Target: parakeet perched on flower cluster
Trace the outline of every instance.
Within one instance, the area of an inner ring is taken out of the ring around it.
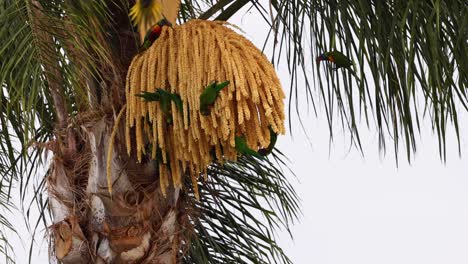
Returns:
[[[134,155],[137,162],[144,163],[148,161],[158,165],[160,189],[164,195],[168,187],[182,188],[186,185],[185,176],[190,176],[196,198],[198,194],[198,180],[200,176],[208,176],[210,166],[215,162],[222,164],[226,162],[247,161],[268,162],[268,155],[276,155],[274,146],[278,135],[285,133],[284,92],[271,62],[249,41],[223,23],[196,19],[177,25],[177,13],[171,13],[169,7],[180,0],[153,0],[162,3],[162,13],[175,27],[164,27],[167,23],[163,21],[147,34],[142,49],[147,49],[134,57],[127,71],[125,90],[126,107],[125,111],[125,144],[128,155]]]
[[[141,52],[147,49],[157,40],[161,33],[164,26],[168,26],[170,27],[173,25],[166,19],[164,18],[150,28],[146,34],[144,38],[143,43],[141,46],[139,51]]]
[[[261,155],[257,152],[249,147],[247,143],[246,138],[243,136],[236,136],[235,139],[235,147],[238,153],[244,155],[244,156],[248,156],[255,157],[259,159],[263,159],[263,156]]]
[[[172,116],[171,106],[171,102],[174,102],[179,112],[182,113],[183,109],[183,104],[180,95],[176,94],[177,93],[172,93],[158,87],[155,92],[142,92],[141,94],[137,94],[134,96],[142,97],[145,102],[159,101],[161,109],[165,117],[168,124],[172,124],[173,119]]]
[[[208,85],[205,89],[200,96],[200,111],[202,115],[209,115],[214,104],[221,90],[228,86],[229,82],[230,81],[221,82],[223,83],[218,83],[214,81]]]

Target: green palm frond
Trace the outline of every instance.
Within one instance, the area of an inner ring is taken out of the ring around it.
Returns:
[[[12,246],[8,243],[8,240],[0,230],[0,255],[4,256],[2,258],[5,262],[3,263],[9,264],[14,263],[14,259],[12,255],[13,250]]]
[[[0,11],[0,22],[4,26],[0,32],[0,39],[4,40],[0,46],[0,82],[1,86],[0,99],[1,138],[4,142],[2,149],[7,155],[12,166],[9,170],[15,175],[19,175],[18,167],[25,169],[26,161],[31,158],[27,151],[32,142],[44,142],[50,139],[55,126],[59,121],[58,116],[72,116],[80,110],[89,106],[88,93],[83,82],[83,67],[98,68],[94,58],[89,60],[80,55],[80,63],[74,61],[74,52],[92,52],[104,63],[108,62],[109,55],[103,46],[102,39],[94,38],[90,35],[99,35],[99,25],[96,31],[91,32],[88,28],[90,23],[87,19],[106,17],[103,13],[104,3],[91,5],[69,4],[46,1],[39,3],[43,7],[39,9],[29,1],[3,1]],[[14,154],[15,149],[21,149],[22,159]],[[14,148],[13,141],[20,143],[21,148]],[[74,35],[70,35],[72,27]],[[56,109],[57,105],[64,108]],[[81,41],[82,36],[87,41]],[[34,153],[36,148],[30,148]]]
[[[185,263],[292,263],[275,241],[275,233],[278,228],[285,228],[289,230],[290,225],[300,212],[297,195],[278,166],[268,161],[261,162],[253,158],[244,156],[236,162],[228,162],[223,165],[215,164],[209,168],[207,181],[200,184],[201,201],[195,203],[195,210],[197,214],[191,217],[195,227],[196,236],[191,242],[189,253],[185,258]]]
[[[93,105],[100,92],[102,80],[109,82],[104,76],[118,76],[114,68],[111,53],[116,51],[115,44],[105,38],[111,34],[112,14],[116,7],[112,11],[106,1],[94,1],[92,5],[82,1],[36,1],[27,0],[21,1],[5,0],[0,2],[0,40],[0,124],[0,161],[2,165],[0,180],[1,191],[0,204],[9,202],[13,185],[17,184],[20,194],[22,212],[29,212],[31,205],[37,205],[43,216],[46,199],[39,197],[42,192],[36,192],[31,202],[26,201],[26,197],[33,184],[35,175],[42,169],[43,161],[41,156],[43,143],[53,140],[62,140],[54,137],[54,130],[65,125],[68,118],[97,105]],[[1,217],[0,225],[8,227],[8,222]],[[1,252],[7,253],[8,246],[0,247]]]
[[[460,141],[458,112],[468,110],[468,20],[464,17],[468,11],[468,4],[461,0],[443,1],[307,0],[276,0],[259,2],[255,0],[183,0],[179,20],[183,22],[194,18],[227,20],[244,7],[257,10],[271,27],[270,36],[265,43],[273,46],[272,61],[275,65],[286,63],[291,76],[289,110],[290,117],[296,112],[299,117],[299,96],[305,94],[314,108],[324,104],[332,138],[338,118],[344,128],[349,129],[356,145],[360,148],[359,125],[361,119],[379,131],[380,148],[385,151],[389,136],[393,142],[396,156],[401,142],[405,145],[408,160],[416,149],[415,137],[425,116],[429,118],[438,136],[440,155],[445,160],[445,140],[448,128],[453,127]],[[54,137],[54,131],[60,130],[68,119],[86,110],[117,107],[123,103],[121,89],[128,64],[136,51],[137,42],[127,17],[128,1],[89,1],[3,0],[0,4],[0,113],[0,206],[9,206],[12,187],[18,181],[22,203],[42,163],[41,148],[32,145],[62,139]],[[210,181],[199,185],[203,200],[196,202],[196,209],[200,214],[192,218],[198,238],[193,241],[186,262],[218,263],[222,261],[240,263],[291,263],[274,240],[275,229],[288,226],[299,212],[296,195],[280,170],[272,163],[263,163],[243,157],[237,163],[215,164],[210,168]],[[344,70],[333,71],[326,63],[316,67],[314,59],[317,55],[334,49],[342,51],[355,61],[355,72]],[[34,203],[41,209],[41,217],[30,230],[35,230],[45,218],[47,199],[41,196],[44,185],[41,177],[35,195],[25,211]],[[0,232],[0,254],[12,252],[7,239]],[[12,227],[0,213],[0,226]]]
[[[458,140],[460,136],[458,120],[458,110],[468,111],[467,89],[468,85],[468,20],[464,17],[468,10],[468,4],[464,0],[444,1],[385,1],[363,0],[358,1],[318,0],[271,0],[273,22],[270,15],[268,3],[262,4],[252,0],[223,1],[216,10],[209,9],[200,17],[207,18],[227,19],[246,5],[255,8],[272,28],[267,42],[273,45],[272,61],[276,64],[287,62],[291,77],[289,111],[291,118],[294,110],[300,119],[299,102],[300,94],[305,94],[315,110],[320,101],[324,104],[332,138],[334,129],[334,119],[337,115],[341,120],[344,128],[349,129],[356,145],[360,147],[358,124],[362,118],[368,126],[374,126],[379,132],[380,149],[386,151],[386,138],[390,136],[397,156],[400,142],[404,141],[408,160],[416,149],[415,138],[424,116],[428,116],[438,136],[440,156],[445,161],[445,140],[448,128],[453,126]],[[355,61],[355,74],[345,71],[335,71],[325,65],[315,66],[314,59],[317,55],[330,50],[340,50]]]
[[[15,233],[14,229],[11,223],[5,216],[5,211],[11,212],[11,208],[12,206],[10,198],[11,184],[9,180],[5,180],[8,174],[8,166],[4,165],[8,163],[3,163],[4,161],[8,162],[8,160],[4,158],[3,152],[0,152],[0,209],[0,259],[4,259],[6,264],[14,263],[13,258],[13,249],[7,238],[5,231],[7,231],[11,233]],[[2,143],[0,140],[0,144]]]
[[[461,107],[467,110],[467,46],[460,38],[467,40],[467,30],[459,27],[467,23],[463,16],[468,10],[467,4],[462,1],[314,1],[309,10],[304,10],[304,14],[308,14],[311,30],[315,37],[316,46],[311,53],[316,55],[328,50],[339,49],[355,59],[357,79],[347,72],[337,72],[327,71],[327,88],[319,85],[321,93],[326,94],[328,98],[336,98],[336,103],[326,97],[322,98],[331,118],[335,107],[345,118],[349,128],[358,136],[357,125],[359,114],[363,114],[367,123],[375,123],[378,130],[382,149],[385,149],[385,136],[389,135],[393,140],[396,156],[398,152],[399,142],[403,141],[406,147],[408,161],[411,156],[412,150],[416,150],[415,135],[418,131],[424,114],[428,114],[439,139],[440,155],[445,161],[445,140],[447,127],[451,121],[457,135],[459,136],[457,110]],[[419,96],[423,96],[425,102],[422,110]],[[319,68],[314,76],[321,76]],[[369,121],[368,114],[372,115],[373,120]]]
[[[202,13],[206,13],[205,9],[209,8],[216,12],[217,12],[219,6],[222,5],[224,6],[227,3],[232,2],[232,0],[217,0],[219,1],[211,0],[181,0],[180,10],[179,15],[179,20],[184,23],[191,19],[198,18]],[[205,19],[210,17],[214,13],[210,13],[210,15],[206,14],[205,17],[200,18]]]

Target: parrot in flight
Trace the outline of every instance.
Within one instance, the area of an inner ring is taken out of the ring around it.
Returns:
[[[259,159],[263,159],[263,156],[251,149],[249,147],[244,136],[236,136],[235,139],[235,149],[241,154],[247,156],[251,156],[255,157]]]
[[[163,18],[163,19],[151,27],[151,28],[146,34],[144,38],[143,44],[140,47],[139,51],[141,52],[147,50],[159,37],[161,33],[164,26],[167,26],[172,27],[172,24],[165,18]]]
[[[316,63],[318,64],[323,60],[331,62],[335,64],[336,65],[336,69],[342,68],[351,69],[352,71],[351,66],[353,66],[353,62],[345,55],[339,51],[334,50],[336,51],[326,52],[322,54],[316,58]]]
[[[265,148],[259,149],[258,153],[263,156],[266,156],[272,152],[277,140],[277,133],[275,133],[271,127],[270,125],[269,129],[270,133],[270,142],[267,148]]]
[[[229,82],[230,81],[226,81],[221,83],[214,81],[207,86],[200,96],[200,110],[201,114],[205,116],[209,115],[214,104],[221,90],[228,86]]]

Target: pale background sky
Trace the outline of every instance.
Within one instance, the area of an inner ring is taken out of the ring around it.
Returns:
[[[432,134],[430,123],[424,122],[422,135],[418,137],[418,151],[411,165],[406,162],[405,154],[401,153],[399,165],[397,169],[391,147],[385,157],[379,156],[377,132],[362,130],[364,157],[355,149],[349,150],[349,134],[337,133],[334,143],[329,149],[328,124],[323,111],[319,111],[317,118],[313,113],[307,114],[306,106],[303,101],[303,114],[310,145],[295,118],[293,136],[288,135],[279,138],[278,146],[291,160],[291,165],[298,178],[289,177],[301,199],[303,215],[292,228],[293,241],[285,231],[278,234],[278,240],[295,264],[411,264],[468,263],[468,164],[466,155],[459,158],[453,131],[447,140],[448,150],[448,160],[445,165],[439,159],[436,135]],[[266,35],[266,25],[256,13],[238,14],[231,22],[240,26],[245,32],[245,36],[261,48]],[[18,263],[26,263],[29,241],[23,245],[16,240],[15,244]],[[47,245],[44,240],[41,252],[33,254],[33,263],[47,263]],[[288,88],[289,78],[286,70],[280,69],[279,74],[284,86]],[[468,114],[461,114],[460,119],[463,133],[467,128]],[[27,237],[22,218],[18,215],[16,225],[22,231],[23,237]],[[465,136],[462,140],[462,154],[468,154],[468,143]]]
[[[455,135],[451,129],[447,139],[448,153],[447,163],[443,164],[439,158],[437,136],[432,133],[430,122],[427,118],[422,127],[423,134],[417,137],[418,151],[410,166],[407,162],[405,152],[401,152],[399,166],[396,165],[391,142],[387,142],[388,152],[386,156],[379,155],[378,146],[378,133],[362,129],[361,136],[365,153],[364,159],[357,149],[349,150],[349,132],[340,135],[340,126],[336,125],[334,144],[330,148],[328,126],[323,107],[316,118],[314,113],[307,114],[307,108],[303,97],[301,112],[311,146],[307,144],[307,139],[295,117],[292,134],[280,138],[278,146],[290,159],[298,179],[290,178],[302,201],[303,215],[292,229],[293,242],[285,231],[279,235],[280,242],[295,264],[411,264],[468,263],[468,165],[466,156],[459,157]],[[266,35],[265,24],[258,16],[248,14],[236,16],[236,23],[245,31],[248,38],[261,48]],[[285,69],[280,69],[279,75],[284,87],[288,87],[289,75]],[[466,131],[468,115],[465,113],[460,116],[462,131]],[[462,153],[468,153],[468,143],[465,136],[462,140]],[[314,58],[309,58],[309,63],[314,63]]]

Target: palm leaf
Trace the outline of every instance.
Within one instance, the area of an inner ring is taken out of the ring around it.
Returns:
[[[54,129],[63,127],[67,117],[88,109],[95,103],[100,81],[104,79],[104,73],[111,71],[116,72],[110,59],[113,48],[105,39],[112,16],[107,1],[96,1],[91,5],[83,2],[69,1],[17,1],[5,0],[0,3],[0,22],[3,26],[0,32],[0,58],[0,133],[0,161],[2,165],[0,181],[0,205],[10,202],[12,187],[18,182],[22,211],[27,212],[25,217],[29,219],[29,211],[36,205],[40,212],[41,218],[36,221],[35,227],[29,227],[33,237],[40,222],[44,220],[47,201],[40,196],[44,192],[42,184],[37,187],[40,191],[35,191],[31,201],[27,200],[29,191],[34,188],[33,184],[37,175],[40,183],[45,180],[40,173],[44,165],[41,155],[45,143],[53,140],[60,142],[60,138],[54,137]],[[5,254],[10,253],[8,239],[0,234],[2,244],[0,251]],[[11,227],[4,217],[0,217],[0,226]],[[7,254],[7,262],[13,261]],[[88,30],[91,24],[94,30]]]
[[[253,158],[244,156],[236,162],[228,162],[223,165],[215,163],[209,168],[207,181],[200,184],[201,201],[195,201],[195,214],[191,218],[195,227],[196,236],[191,240],[189,253],[184,259],[185,263],[292,263],[275,241],[275,233],[278,228],[285,228],[289,230],[290,225],[300,212],[297,196],[279,166],[269,161],[260,161]],[[278,156],[275,157],[281,162]]]
[[[380,149],[385,151],[388,136],[393,141],[395,153],[397,157],[400,141],[404,143],[408,160],[416,149],[415,136],[425,115],[429,117],[438,136],[440,155],[444,161],[446,156],[445,140],[448,127],[453,126],[460,145],[459,134],[458,111],[468,109],[467,87],[468,81],[468,42],[467,21],[464,16],[468,10],[468,4],[463,0],[445,1],[384,1],[362,0],[358,1],[316,0],[272,0],[271,4],[275,12],[272,22],[267,4],[261,4],[251,0],[250,5],[258,11],[271,26],[271,33],[266,43],[273,46],[272,62],[276,64],[287,62],[291,77],[289,111],[290,117],[294,112],[300,117],[298,94],[306,94],[314,108],[322,102],[325,108],[332,139],[335,124],[334,119],[338,115],[344,128],[348,129],[354,142],[360,147],[358,124],[362,118],[368,126],[374,126],[379,132]],[[348,71],[334,71],[329,67],[315,67],[313,61],[318,54],[337,49],[354,59],[356,66],[356,76]],[[208,9],[202,18],[228,19],[250,1],[238,0],[234,1],[223,1],[216,10]],[[310,47],[303,43],[311,43]]]
[[[4,153],[0,151],[0,175],[3,175],[0,179],[0,255],[4,255],[2,257],[7,264],[14,263],[13,258],[13,248],[8,239],[7,238],[6,232],[11,233],[15,233],[14,229],[11,223],[5,217],[5,212],[11,213],[12,204],[10,198],[11,183],[5,178],[9,175],[8,171],[8,167],[4,161],[8,162],[8,159],[4,159]],[[2,143],[0,140],[0,144]]]

